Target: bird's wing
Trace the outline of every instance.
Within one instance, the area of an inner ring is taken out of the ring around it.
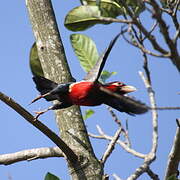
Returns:
[[[146,113],[150,108],[146,105],[145,104],[130,97],[122,95],[120,95],[116,93],[114,93],[104,88],[101,88],[101,90],[105,93],[104,104],[106,104],[114,108],[119,111],[124,112],[125,112],[131,115],[140,114]]]
[[[98,81],[99,78],[103,69],[108,56],[110,52],[118,38],[122,33],[122,32],[118,34],[115,37],[110,43],[108,47],[104,52],[98,59],[95,65],[87,74],[84,78],[85,81],[92,81],[90,82]]]
[[[34,81],[36,85],[36,89],[42,94],[44,94],[50,91],[58,86],[59,85],[55,82],[45,78],[46,77],[38,76],[34,76],[33,78],[33,82]]]
[[[105,101],[105,105],[106,104],[117,110],[121,112],[125,112],[131,115],[140,114],[146,113],[149,109],[149,107],[145,105],[145,104],[141,102],[136,100],[129,97],[124,96],[120,95],[121,96],[121,100],[113,97],[107,101]]]
[[[50,80],[40,76],[34,76],[33,78],[33,82],[34,81],[36,85],[36,89],[40,92],[41,95],[43,95],[49,92],[58,86],[58,84]],[[51,101],[56,99],[57,97],[54,95],[48,95],[50,96],[46,96],[45,98],[47,101]]]

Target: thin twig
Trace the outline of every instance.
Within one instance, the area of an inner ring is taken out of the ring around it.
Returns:
[[[175,6],[174,11],[172,15],[172,16],[176,16],[178,9],[180,5],[180,0],[177,0]]]
[[[122,125],[121,121],[116,115],[110,106],[107,106],[107,108],[113,119],[115,123],[117,123],[119,127],[122,127]]]
[[[19,114],[26,120],[31,124],[34,126],[45,135],[48,137],[59,147],[69,160],[70,162],[75,163],[77,161],[77,157],[75,153],[72,150],[62,139],[46,126],[44,124],[37,120],[34,120],[34,116],[33,116],[25,109],[11,98],[7,96],[1,92],[0,93],[0,100],[4,102],[5,103]]]
[[[180,38],[180,37],[180,24],[177,30],[173,39],[173,41],[176,45],[177,43],[178,38]]]
[[[155,50],[156,50],[163,54],[168,54],[168,52],[159,45],[153,35],[149,34],[149,32],[147,30],[141,23],[137,18],[135,15],[130,9],[125,2],[126,1],[120,0],[119,0],[119,4],[120,2],[126,10],[128,15],[132,18],[133,22],[133,23],[137,28],[141,30],[145,37],[147,37],[147,38],[151,43]]]
[[[114,173],[113,176],[115,180],[123,180],[121,178]]]
[[[146,156],[145,154],[140,153],[129,147],[123,142],[121,140],[117,140],[117,141],[116,143],[120,145],[125,151],[137,157],[144,159]],[[97,124],[97,129],[100,135],[95,135],[91,133],[88,133],[89,136],[93,138],[100,139],[108,140],[110,141],[114,138],[111,136],[109,136],[103,132],[103,131]]]
[[[153,111],[153,109],[156,110],[180,110],[180,107],[154,107],[156,108],[151,108]]]
[[[127,133],[125,133],[126,137],[125,135],[126,139],[126,144],[130,147],[131,147],[131,143],[129,135],[129,128],[128,123],[128,119],[126,119],[126,128],[125,132]]]
[[[179,57],[178,51],[176,45],[170,37],[169,29],[166,23],[162,17],[162,12],[158,10],[160,9],[158,8],[160,8],[158,4],[155,0],[151,0],[150,3],[154,10],[154,12],[153,17],[157,20],[159,24],[160,32],[161,32],[166,43],[170,50],[171,58],[172,59],[174,64],[176,64],[177,67],[180,68],[179,60],[178,56]]]
[[[108,106],[107,108],[115,122],[116,122],[121,129],[123,136],[124,134],[126,144],[130,147],[131,146],[130,139],[128,135],[127,131],[122,125],[121,121],[120,120],[114,112],[111,107]]]
[[[132,175],[127,178],[127,180],[133,180],[137,179],[140,175],[147,171],[148,168],[151,163],[155,160],[156,156],[157,147],[158,143],[158,127],[157,118],[158,118],[156,110],[152,110],[152,124],[153,128],[152,139],[152,146],[151,150],[146,156],[142,165],[138,168],[135,171]],[[149,94],[150,101],[152,108],[156,108],[156,104],[154,95],[154,91],[152,89],[150,82],[147,80],[142,72],[139,72],[139,73],[141,77],[144,82],[145,85],[148,90],[148,94]]]
[[[155,57],[164,58],[169,58],[170,56],[170,54],[169,53],[163,54],[158,54],[153,52],[149,50],[144,47],[139,43],[137,41],[133,42],[129,40],[124,36],[126,35],[123,35],[124,40],[128,43],[135,47],[140,49],[145,53]]]
[[[158,24],[157,21],[155,21],[151,28],[149,32],[149,34],[152,34],[153,30],[154,31]],[[142,42],[148,37],[145,36],[142,40]]]
[[[148,167],[146,171],[146,173],[150,176],[152,180],[160,180],[157,174],[156,174]]]
[[[104,165],[105,163],[108,158],[112,153],[112,152],[114,149],[116,143],[119,138],[120,134],[122,130],[121,127],[116,131],[116,132],[109,144],[101,159],[101,161]]]
[[[46,147],[42,148],[36,148],[32,149],[24,150],[18,152],[6,154],[1,154],[0,157],[0,164],[3,165],[9,165],[18,162],[27,160],[28,161],[34,160],[37,159],[41,159],[51,157],[64,157],[64,156],[63,152],[58,148],[60,147],[56,147],[48,148],[50,147]]]
[[[158,137],[158,115],[156,109],[155,95],[151,85],[149,81],[147,80],[142,72],[139,72],[140,75],[142,79],[143,80],[146,87],[148,91],[149,96],[152,109],[153,108],[155,109],[153,110],[152,111],[152,119],[153,131],[152,138],[153,142],[152,146],[151,153],[155,153],[157,149]]]

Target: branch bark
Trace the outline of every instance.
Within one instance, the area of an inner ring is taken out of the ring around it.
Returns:
[[[47,148],[43,147],[45,148],[36,148],[32,149],[24,150],[17,152],[13,153],[5,154],[0,155],[0,164],[4,165],[8,165],[22,161],[26,161],[25,160],[29,161],[37,159],[42,159],[50,157],[64,157],[64,156],[63,152],[58,148],[60,147],[51,147],[53,148],[45,147]]]
[[[29,14],[37,44],[38,53],[42,66],[44,73],[46,77],[57,82],[68,82],[72,80],[71,74],[67,63],[63,46],[58,29],[52,6],[51,1],[49,0],[26,0],[27,7],[29,12]],[[69,170],[71,173],[72,179],[86,179],[92,177],[96,179],[102,179],[103,171],[103,167],[96,157],[91,146],[83,120],[81,114],[79,107],[75,106],[61,110],[56,111],[56,119],[62,138],[69,146],[79,156],[76,166],[68,161]],[[59,9],[64,7],[60,7],[60,3],[59,2]]]
[[[138,152],[131,148],[122,141],[119,139],[115,142],[118,144],[127,152],[139,158],[140,158],[144,159],[146,156],[147,155]],[[89,135],[90,137],[98,139],[102,139],[112,141],[113,139],[113,137],[108,135],[104,133],[102,129],[101,130],[100,126],[97,125],[97,129],[100,135],[95,135],[91,133],[89,133]]]
[[[169,176],[175,175],[175,177],[178,173],[178,168],[180,160],[180,152],[179,154],[180,150],[180,129],[179,125],[178,125],[174,139],[173,145],[171,151],[169,155],[168,163],[167,164],[167,168],[165,174],[165,180],[167,180]],[[180,123],[180,119],[177,119],[178,124]]]
[[[33,116],[25,109],[17,103],[11,98],[0,92],[0,100],[1,100],[13,109],[19,114],[26,120],[31,124],[34,126],[45,135],[48,137],[59,147],[69,160],[70,162],[75,163],[77,161],[77,157],[75,153],[73,152],[71,148],[69,148],[67,144],[59,137],[52,131],[49,128],[39,121],[34,119],[34,116]]]

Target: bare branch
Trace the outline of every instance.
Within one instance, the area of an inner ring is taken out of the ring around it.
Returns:
[[[141,23],[134,14],[129,8],[123,0],[119,0],[119,1],[125,8],[128,14],[132,19],[133,20],[133,24],[138,28],[151,43],[155,50],[156,50],[162,53],[163,54],[168,54],[168,51],[167,51],[160,46],[157,42],[154,36],[149,33],[148,31]]]
[[[37,159],[41,159],[51,157],[64,157],[63,152],[58,148],[60,147],[56,147],[48,148],[50,147],[46,147],[42,148],[38,148],[26,150],[21,151],[13,153],[5,154],[0,155],[0,164],[3,165],[9,165],[18,162],[27,160],[28,161],[34,160]]]
[[[174,139],[173,145],[171,151],[169,155],[168,164],[167,162],[167,167],[165,175],[165,179],[167,180],[169,176],[170,177],[172,175],[177,175],[178,171],[178,167],[180,160],[180,152],[179,154],[180,150],[180,128],[178,125],[176,132]],[[179,124],[180,120],[180,119],[177,119],[178,124]]]
[[[158,24],[156,20],[155,22],[152,26],[149,32],[149,34],[152,34],[153,30],[154,31]],[[147,38],[145,37],[141,40],[143,41]]]
[[[165,58],[169,58],[170,57],[170,53],[164,54],[158,54],[151,51],[147,49],[139,43],[138,42],[134,40],[135,41],[131,41],[127,38],[126,37],[123,33],[123,37],[126,42],[137,48],[138,48],[143,52],[152,56],[156,57]],[[144,41],[144,39],[147,37],[145,37],[141,40]]]
[[[127,39],[129,38],[125,38],[127,37],[123,34],[122,35],[125,41],[135,47],[140,49],[143,53],[148,54],[155,57],[165,58],[169,58],[170,57],[170,53],[162,54],[158,54],[151,51],[147,49],[142,45],[143,41],[147,38],[146,36],[142,39],[139,38],[136,33],[138,33],[133,29],[135,28],[132,28],[135,36],[138,41],[139,42],[135,41],[135,37],[133,40],[134,41]],[[150,32],[149,32],[150,34],[153,29],[154,28],[152,28]],[[131,35],[133,36],[132,32]]]
[[[150,108],[152,109],[159,110],[180,110],[180,107],[158,107],[154,108]]]
[[[158,21],[160,30],[166,43],[168,46],[171,52],[171,59],[174,64],[175,64],[179,71],[180,69],[180,64],[179,62],[180,58],[177,47],[176,48],[176,44],[170,37],[170,35],[168,29],[169,31],[169,28],[166,23],[163,19],[162,16],[162,12],[158,9],[160,8],[158,4],[155,0],[151,0],[150,3],[152,6],[154,10],[153,17]],[[178,29],[179,29],[179,27],[179,26],[175,28]]]
[[[106,150],[101,159],[101,161],[104,165],[107,159],[111,154],[114,149],[116,143],[119,138],[121,131],[122,133],[122,128],[120,127],[116,132],[114,136],[108,146]]]
[[[114,179],[117,180],[122,180],[120,177],[115,174],[113,174]]]
[[[160,180],[157,174],[156,174],[148,167],[146,171],[146,173],[152,178],[150,179],[156,180]]]
[[[129,147],[123,142],[121,140],[117,140],[117,141],[116,143],[120,145],[125,151],[137,157],[144,159],[146,155],[138,152],[133,149]],[[91,133],[88,133],[90,137],[98,139],[102,139],[111,141],[113,138],[112,136],[109,136],[104,133],[101,128],[97,125],[97,128],[100,135],[95,135]]]
[[[142,79],[143,80],[146,87],[147,88],[150,100],[151,107],[155,109],[153,110],[152,111],[152,120],[153,132],[152,136],[153,142],[152,146],[151,153],[155,155],[157,149],[158,137],[158,115],[156,110],[154,110],[158,107],[156,107],[155,96],[154,92],[150,83],[145,77],[143,73],[141,72],[139,72],[140,75]]]
[[[118,124],[121,129],[122,132],[125,138],[126,143],[130,148],[131,145],[127,130],[123,128],[125,127],[122,126],[122,124],[120,120],[114,112],[111,107],[108,106],[107,108],[115,122]]]
[[[117,123],[119,127],[122,127],[122,125],[121,121],[116,115],[110,106],[107,106],[107,108],[112,117],[115,122],[116,123]]]
[[[173,39],[173,41],[176,45],[177,43],[177,41],[180,36],[180,24],[177,30]]]
[[[4,102],[5,103],[19,114],[26,120],[31,124],[34,126],[45,135],[48,137],[59,147],[69,160],[70,161],[73,163],[75,163],[77,159],[77,157],[75,153],[73,152],[71,148],[69,148],[67,144],[58,136],[51,130],[46,126],[44,124],[37,120],[34,120],[34,116],[33,116],[25,109],[11,98],[7,96],[1,92],[0,93],[0,100]]]
[[[145,53],[155,57],[164,58],[169,58],[170,56],[170,54],[169,53],[165,54],[158,54],[151,51],[142,46],[140,43],[136,42],[132,42],[129,40],[124,36],[123,37],[125,40],[127,42],[133,46],[137,48],[138,48]]]
[[[174,10],[173,14],[172,15],[172,16],[176,16],[178,9],[180,5],[180,0],[178,0],[174,2],[176,3],[174,7],[175,7]]]
[[[152,146],[151,150],[146,156],[142,165],[138,168],[135,171],[132,175],[127,178],[127,180],[133,180],[137,179],[140,175],[147,171],[147,168],[148,170],[150,164],[155,160],[156,156],[157,147],[158,143],[158,125],[157,121],[158,117],[157,112],[156,110],[152,110],[152,124],[153,128],[152,139]],[[148,82],[148,78],[147,80],[142,72],[139,72],[139,73],[141,77],[144,82],[145,85],[148,90],[148,92],[150,100],[151,106],[152,108],[156,108],[156,104],[155,100],[154,91],[153,92],[151,85],[149,80]],[[147,66],[146,68],[148,68]]]

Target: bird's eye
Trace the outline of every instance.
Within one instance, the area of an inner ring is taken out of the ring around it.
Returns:
[[[122,86],[124,84],[120,82],[116,82],[114,83],[113,84],[113,85],[118,86]]]

